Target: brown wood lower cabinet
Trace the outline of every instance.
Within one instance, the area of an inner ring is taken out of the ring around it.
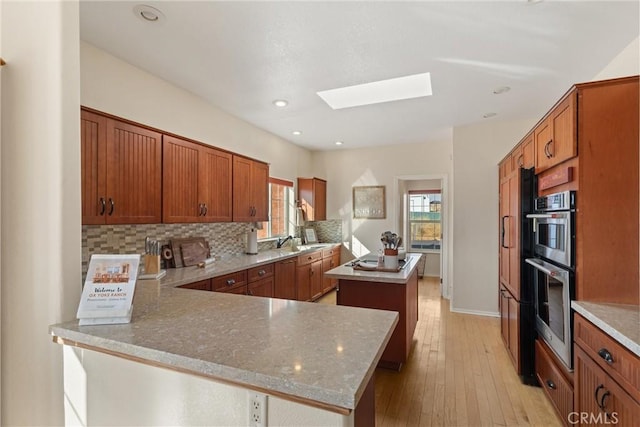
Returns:
[[[615,341],[601,330],[578,314],[574,314],[574,328],[575,402],[575,419],[569,421],[582,425],[605,425],[640,426],[640,358]]]
[[[274,293],[274,277],[269,277],[263,279],[252,282],[247,285],[247,294],[251,296],[273,297]]]
[[[316,251],[310,253],[299,255],[297,261],[297,300],[302,301],[309,301],[322,295],[322,251]]]
[[[418,273],[416,268],[405,284],[340,279],[337,295],[337,304],[341,305],[395,311],[399,313],[399,320],[387,345],[382,355],[379,366],[392,369],[400,370],[402,364],[406,361],[411,349],[418,318]]]
[[[212,281],[212,290],[218,292],[227,292],[239,294],[247,294],[247,270],[241,271],[213,278]]]
[[[274,293],[274,263],[252,268],[247,271],[248,283],[247,290],[247,294],[252,296],[273,297]]]
[[[574,411],[573,398],[573,386],[571,382],[555,364],[550,350],[540,340],[536,340],[535,345],[535,361],[536,373],[538,380],[546,394],[552,403],[559,417],[564,425],[569,425],[569,419]]]
[[[505,286],[500,285],[500,299],[501,333],[503,340],[518,374],[521,375],[520,356],[520,305],[518,301],[509,291]]]
[[[275,281],[274,286],[274,297],[277,298],[296,300],[297,296],[296,274],[297,268],[297,258],[292,258],[280,261],[275,263],[275,270],[274,277]]]
[[[323,287],[322,294],[325,294],[330,291],[336,287],[338,283],[338,279],[324,278],[324,274],[325,272],[337,267],[340,265],[340,260],[341,244],[330,248],[323,249],[322,269],[323,275]]]
[[[211,279],[205,279],[207,280],[203,280],[183,285],[177,287],[181,288],[197,290],[211,291]]]

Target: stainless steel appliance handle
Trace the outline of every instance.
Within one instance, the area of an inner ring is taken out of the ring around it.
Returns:
[[[562,271],[555,270],[551,270],[547,268],[540,264],[538,260],[535,258],[528,258],[524,260],[527,263],[542,271],[550,276],[554,277],[562,275]]]
[[[526,218],[533,219],[541,219],[552,218],[556,218],[559,216],[556,214],[528,214],[527,213]]]

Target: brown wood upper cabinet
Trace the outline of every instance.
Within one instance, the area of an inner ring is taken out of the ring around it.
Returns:
[[[577,116],[576,112],[577,94],[576,90],[572,90],[558,103],[534,130],[535,150],[535,168],[537,174],[577,155]]]
[[[171,136],[163,135],[163,223],[228,222],[232,220],[232,155],[206,146]]]
[[[315,178],[298,178],[298,199],[305,214],[305,219],[309,221],[319,221],[326,220],[326,181],[322,179],[313,177]]]
[[[257,161],[241,156],[233,155],[233,222],[245,222],[268,221],[268,204],[269,200],[268,195],[269,165],[265,163]]]
[[[534,149],[534,134],[532,132],[527,135],[515,149],[511,152],[510,156],[511,164],[508,172],[522,168],[527,169],[534,167],[535,150]],[[502,175],[506,176],[507,174]]]
[[[161,188],[162,178],[162,142],[160,133],[83,109],[81,116],[82,224],[127,224],[160,223],[162,210]]]

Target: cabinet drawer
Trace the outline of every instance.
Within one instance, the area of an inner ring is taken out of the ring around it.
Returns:
[[[264,278],[273,276],[274,272],[274,263],[270,264],[264,265],[257,267],[252,268],[247,270],[248,280],[249,282],[253,282]]]
[[[325,258],[331,258],[334,254],[338,253],[339,255],[340,251],[340,246],[336,246],[334,247],[322,249],[322,257]]]
[[[212,279],[212,289],[215,291],[225,291],[234,288],[244,286],[246,285],[247,279],[246,270],[221,276]]]
[[[298,256],[298,266],[309,264],[315,261],[321,260],[322,258],[322,251],[316,251],[311,253],[303,254]]]
[[[197,290],[201,290],[210,291],[211,289],[211,280],[209,279],[191,283],[179,286],[178,287],[180,288]]]
[[[625,388],[636,400],[640,401],[640,359],[627,349],[617,342],[604,332],[577,313],[574,316],[574,341],[609,375]]]
[[[538,339],[535,342],[535,365],[536,375],[545,393],[551,401],[563,423],[567,425],[567,418],[573,410],[573,387],[554,364],[550,356]]]

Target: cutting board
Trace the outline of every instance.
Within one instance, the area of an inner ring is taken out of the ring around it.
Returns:
[[[204,237],[192,237],[190,238],[175,238],[170,240],[171,247],[173,254],[173,261],[176,268],[180,268],[185,266],[183,259],[182,248],[186,243],[188,248],[190,243],[197,243],[202,245],[202,247],[206,248],[206,256],[203,258],[205,259],[209,257],[209,246]],[[190,257],[193,254],[192,249],[187,249],[191,251],[189,255]],[[188,260],[192,259],[188,257]]]
[[[183,264],[185,267],[199,264],[208,258],[209,250],[208,246],[206,246],[206,242],[190,242],[181,244],[181,249]]]

